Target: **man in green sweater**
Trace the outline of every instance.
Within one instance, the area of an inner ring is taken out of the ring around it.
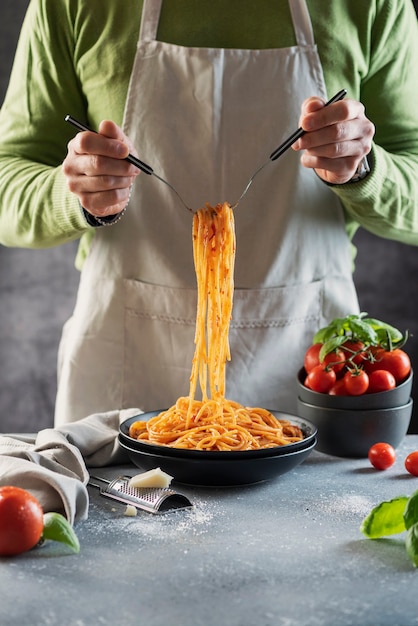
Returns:
[[[142,175],[123,158],[133,151],[171,183],[194,210],[206,203],[235,202],[251,175],[285,137],[301,124],[307,132],[285,155],[264,169],[236,210],[237,254],[233,319],[230,332],[232,361],[227,372],[227,395],[241,402],[294,411],[293,380],[315,330],[333,317],[357,311],[349,244],[359,224],[378,235],[418,245],[418,71],[418,31],[413,7],[409,0],[337,0],[276,0],[240,1],[158,0],[32,0],[22,31],[10,84],[0,115],[0,243],[11,246],[46,247],[81,237],[76,264],[83,271],[76,309],[63,334],[60,356],[56,424],[76,420],[91,412],[135,405],[145,410],[165,407],[187,392],[193,345],[196,292],[191,245],[190,214],[158,179]],[[101,133],[82,133],[72,140],[75,131],[63,121],[68,112]],[[342,88],[347,88],[347,99],[324,108],[323,103]]]

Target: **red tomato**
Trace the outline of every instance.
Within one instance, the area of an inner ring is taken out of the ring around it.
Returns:
[[[345,383],[343,378],[337,380],[335,384],[333,386],[329,391],[329,395],[340,396],[344,396],[348,395],[346,390]]]
[[[359,365],[363,364],[367,357],[364,352],[364,343],[360,341],[347,340],[341,347],[345,354],[346,360],[350,359],[353,364]]]
[[[43,511],[41,506],[37,499],[27,491],[17,487],[11,486],[0,487],[0,556],[10,556],[19,554],[32,548],[37,544],[41,537],[44,525],[43,518]]]
[[[304,366],[305,370],[308,374],[315,367],[319,365],[326,366],[328,365],[338,373],[344,366],[346,357],[344,352],[338,349],[326,355],[321,363],[319,359],[319,354],[323,344],[320,342],[309,347],[305,354],[304,361]]]
[[[378,353],[384,349],[377,346],[368,346],[366,353],[367,358],[362,365],[363,369],[369,374],[374,369],[378,369],[379,367],[375,367],[375,360]]]
[[[327,365],[331,367],[337,373],[341,371],[345,367],[346,361],[346,355],[341,349],[337,349],[332,352],[327,354],[322,363],[323,365]]]
[[[387,469],[393,465],[396,459],[396,454],[394,448],[390,444],[386,443],[376,443],[369,449],[368,454],[368,458],[370,462],[375,468],[379,470],[383,470]]]
[[[351,370],[345,374],[343,379],[345,386],[348,395],[358,396],[359,395],[363,395],[368,389],[369,383],[369,379],[368,374],[362,369],[353,371]]]
[[[336,373],[332,368],[328,369],[322,365],[317,365],[311,370],[307,376],[306,381],[306,386],[315,391],[322,393],[328,393],[331,388],[332,388],[336,381]]]
[[[407,456],[405,460],[405,467],[407,471],[411,474],[415,476],[418,476],[418,451],[414,451]]]
[[[369,373],[369,386],[367,392],[370,393],[377,393],[390,390],[396,387],[396,381],[393,375],[389,371],[380,369]]]
[[[319,365],[319,353],[321,348],[323,344],[319,343],[310,346],[307,350],[305,354],[304,361],[304,367],[306,372],[309,373],[315,366]]]
[[[411,364],[410,359],[406,352],[398,348],[391,351],[387,351],[383,349],[377,350],[375,356],[375,362],[368,364],[367,371],[374,371],[378,369],[383,369],[389,371],[394,377],[397,384],[406,379],[411,370]]]

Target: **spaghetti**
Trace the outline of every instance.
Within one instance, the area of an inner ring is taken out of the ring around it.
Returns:
[[[225,202],[213,208],[208,205],[195,213],[193,219],[193,252],[198,295],[195,337],[195,348],[190,379],[189,396],[179,398],[174,406],[145,422],[137,421],[132,424],[129,431],[131,437],[156,444],[188,449],[225,451],[248,450],[285,445],[303,439],[303,431],[286,420],[281,420],[265,409],[244,407],[238,403],[225,398],[225,378],[226,362],[231,359],[228,336],[233,304],[235,245],[235,231],[233,209]],[[202,400],[195,400],[198,383],[200,387]]]

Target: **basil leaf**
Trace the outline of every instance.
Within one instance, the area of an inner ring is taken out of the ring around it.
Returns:
[[[366,321],[362,320],[351,320],[350,326],[353,336],[354,337],[361,340],[366,343],[371,344],[377,344],[377,334],[373,327],[369,325]]]
[[[414,523],[408,530],[405,542],[407,554],[411,560],[415,567],[418,567],[418,523]]]
[[[403,340],[403,334],[396,328],[391,325],[373,318],[369,318],[363,321],[366,322],[373,328],[377,331],[383,331],[385,334],[388,333],[393,343],[394,342],[398,342]]]
[[[412,494],[408,501],[404,512],[404,516],[405,528],[407,529],[411,528],[414,524],[418,522],[418,490]]]
[[[341,346],[347,339],[345,336],[341,336],[337,337],[334,337],[326,341],[322,346],[319,353],[319,361],[322,362],[325,357],[332,352]]]
[[[42,535],[43,539],[47,539],[63,543],[70,547],[72,551],[78,553],[80,550],[80,546],[78,538],[70,523],[69,523],[65,517],[60,514],[52,512],[44,514],[44,527]]]
[[[360,527],[361,532],[367,537],[372,539],[400,533],[405,530],[405,523],[403,515],[409,498],[406,496],[400,496],[389,501],[385,501],[373,508],[363,521]]]
[[[336,333],[335,327],[331,324],[329,326],[322,328],[315,333],[312,343],[314,344],[319,343],[325,344],[329,339],[333,337]]]

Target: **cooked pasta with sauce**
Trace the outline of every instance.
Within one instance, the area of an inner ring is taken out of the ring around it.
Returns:
[[[247,450],[286,445],[303,439],[303,434],[299,427],[276,417],[266,409],[246,407],[225,397],[225,384],[226,364],[231,358],[229,346],[229,330],[233,304],[235,247],[235,228],[233,211],[228,203],[214,207],[207,206],[197,211],[193,217],[193,251],[198,293],[195,338],[195,348],[190,379],[189,395],[178,399],[173,406],[147,421],[136,421],[130,427],[129,436],[155,444],[187,449],[225,451]],[[198,383],[201,391],[201,400],[196,399]]]

